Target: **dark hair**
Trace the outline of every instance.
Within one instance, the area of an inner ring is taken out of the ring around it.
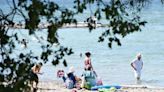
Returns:
[[[38,65],[42,66],[43,65],[40,61],[38,64]]]
[[[86,52],[85,54],[87,57],[91,55],[91,53],[90,52]]]
[[[36,68],[41,68],[42,64],[43,65],[40,61],[37,65],[36,63]]]

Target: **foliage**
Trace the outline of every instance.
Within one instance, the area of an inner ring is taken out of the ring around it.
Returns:
[[[139,16],[134,13],[133,14],[129,13],[127,8],[135,5],[133,4],[137,2],[137,0],[112,0],[108,1],[98,0],[74,0],[74,4],[73,8],[63,7],[56,3],[50,0],[11,0],[11,4],[9,4],[11,9],[8,13],[4,12],[0,7],[0,61],[1,59],[0,66],[0,92],[24,92],[28,91],[31,85],[29,84],[31,75],[29,75],[31,68],[36,62],[33,61],[41,61],[44,63],[51,61],[54,66],[60,63],[58,62],[63,62],[64,65],[67,66],[66,59],[65,61],[64,56],[73,54],[72,49],[67,47],[61,46],[58,40],[58,34],[57,30],[67,23],[77,23],[77,19],[74,17],[82,13],[89,8],[88,5],[95,5],[96,7],[93,12],[93,14],[100,22],[104,17],[107,22],[106,26],[107,30],[100,35],[98,42],[102,42],[106,39],[108,39],[108,46],[112,49],[112,43],[115,42],[119,45],[121,45],[120,38],[118,37],[124,37],[130,33],[137,31],[141,31],[141,26],[145,25],[146,21],[141,21]],[[37,49],[41,50],[39,55],[35,55],[33,51],[29,46],[30,42],[28,42],[28,38],[24,37],[23,38],[18,35],[19,32],[12,29],[12,27],[16,27],[15,22],[21,22],[19,21],[14,21],[18,17],[23,20],[22,24],[25,25],[25,28],[29,36],[34,35],[41,46]],[[46,31],[45,37],[37,35],[37,32],[42,32],[43,30],[37,27],[43,22],[48,24]],[[97,27],[91,23],[93,22],[88,20],[88,27],[91,31]],[[27,51],[25,52],[21,51],[17,51],[18,46],[23,45]],[[138,5],[140,6],[144,0],[139,0]],[[88,19],[93,20],[89,14]],[[13,32],[10,31],[13,30]]]

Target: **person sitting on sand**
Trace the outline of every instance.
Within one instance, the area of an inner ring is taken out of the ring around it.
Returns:
[[[74,74],[75,71],[73,67],[70,67],[69,71],[67,75],[69,79],[73,81],[73,85],[77,84],[76,83],[76,76]]]
[[[94,72],[92,70],[91,72],[91,67],[87,67],[89,68],[85,70],[82,75],[82,80],[81,87],[84,88],[91,89],[89,88],[96,85],[96,76]]]
[[[71,89],[75,87],[77,87],[78,81],[82,80],[81,79],[77,77],[74,73],[75,71],[73,67],[71,67],[70,66],[69,71],[66,75],[63,70],[58,70],[57,75],[60,79],[62,77],[63,80],[66,85],[67,88]]]
[[[131,63],[131,66],[134,70],[134,74],[137,80],[140,80],[141,75],[141,71],[143,67],[143,62],[141,58],[141,54],[140,53],[136,56],[136,60],[135,58]]]
[[[65,83],[67,75],[65,74],[64,70],[58,70],[57,72],[57,76],[58,78],[62,78],[64,83]]]

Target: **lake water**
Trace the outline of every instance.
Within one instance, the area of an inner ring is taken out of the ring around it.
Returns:
[[[59,66],[55,67],[48,64],[47,66],[43,67],[43,71],[46,72],[45,75],[39,76],[43,79],[45,78],[49,79],[53,79],[56,80],[56,70],[63,68],[67,72],[70,66],[74,66],[75,70],[76,70],[75,74],[79,76],[80,76],[83,70],[84,65],[84,54],[86,51],[90,51],[92,54],[91,58],[92,58],[93,67],[97,73],[102,79],[105,84],[135,84],[135,81],[132,68],[130,67],[130,63],[135,57],[138,52],[142,53],[144,65],[142,73],[142,83],[140,83],[145,85],[160,86],[164,86],[164,68],[163,70],[164,62],[164,25],[164,11],[164,7],[158,3],[154,2],[155,3],[150,6],[149,6],[143,10],[141,14],[142,18],[148,21],[147,25],[143,28],[142,32],[137,32],[133,33],[122,39],[121,38],[122,45],[121,47],[114,45],[112,49],[107,48],[107,43],[98,43],[97,41],[100,34],[104,28],[99,28],[89,33],[88,29],[82,28],[75,29],[77,28],[61,29],[59,30],[60,40],[62,44],[67,46],[72,47],[75,53],[67,58],[68,65],[69,66],[65,68],[61,63]],[[82,57],[80,57],[80,53],[82,53],[83,55]]]
[[[121,39],[122,45],[121,47],[118,46],[114,44],[113,48],[109,49],[106,42],[100,43],[97,42],[99,36],[102,31],[106,29],[102,28],[99,28],[89,33],[88,29],[84,28],[77,28],[59,29],[59,35],[61,44],[69,47],[73,48],[74,54],[68,57],[66,57],[68,63],[68,67],[64,67],[61,63],[57,66],[53,66],[49,63],[44,66],[43,65],[42,71],[44,74],[39,76],[41,80],[61,80],[56,78],[56,71],[59,69],[63,69],[67,72],[70,66],[74,66],[76,75],[80,76],[83,71],[84,63],[84,53],[89,50],[92,54],[91,59],[92,57],[92,63],[94,68],[97,73],[102,79],[105,84],[135,84],[135,81],[132,68],[130,67],[130,63],[135,57],[138,52],[140,52],[143,56],[142,60],[143,58],[144,65],[142,73],[142,84],[144,84],[156,86],[164,86],[164,68],[163,70],[164,62],[164,25],[164,6],[160,5],[158,2],[154,2],[152,5],[144,9],[141,14],[142,18],[148,21],[147,25],[143,28],[142,32],[136,32],[125,37],[125,38]],[[83,57],[80,57],[80,53],[82,53]],[[40,51],[36,49],[36,52]],[[31,44],[33,47],[34,45]]]

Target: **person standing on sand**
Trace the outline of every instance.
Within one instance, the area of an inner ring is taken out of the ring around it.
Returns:
[[[141,53],[137,54],[136,58],[131,62],[131,66],[134,70],[134,74],[136,79],[139,80],[140,80],[141,75],[141,71],[143,67],[143,62],[141,58],[141,54],[139,54]]]
[[[34,92],[36,92],[38,83],[39,83],[39,78],[37,74],[43,74],[41,73],[40,72],[42,65],[42,63],[39,63],[35,65],[31,68],[30,76],[31,76],[30,82],[31,81],[33,89],[34,87]]]

